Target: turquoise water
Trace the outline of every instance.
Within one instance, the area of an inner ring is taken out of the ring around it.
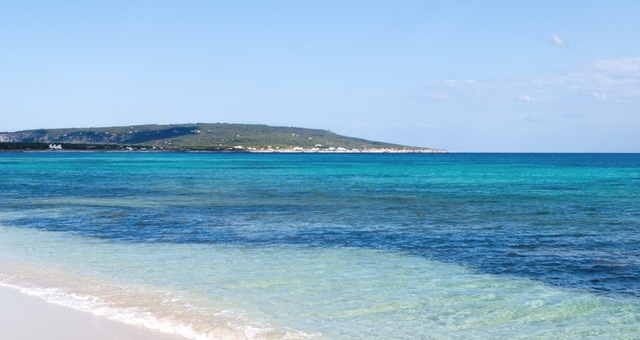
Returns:
[[[293,154],[289,155],[152,153],[0,153],[0,247],[0,283],[17,287],[48,300],[109,318],[197,338],[426,338],[430,339],[473,338],[637,338],[640,324],[640,154],[461,154],[431,155]]]

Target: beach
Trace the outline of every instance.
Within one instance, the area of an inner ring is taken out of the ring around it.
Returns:
[[[12,339],[31,340],[44,339],[51,340],[92,339],[101,340],[118,339],[141,340],[151,339],[168,340],[177,340],[186,338],[155,331],[138,326],[129,325],[95,316],[89,313],[80,311],[50,303],[41,298],[25,294],[16,289],[8,287],[0,287],[0,339]]]
[[[640,155],[613,154],[258,154],[254,153],[1,153],[0,166],[3,170],[0,200],[0,289],[0,305],[0,339],[166,339],[174,334],[193,339],[583,339],[587,338],[634,339],[640,332],[640,247],[638,199],[640,195]]]

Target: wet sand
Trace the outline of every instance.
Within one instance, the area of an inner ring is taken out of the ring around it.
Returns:
[[[21,293],[19,290],[7,287],[0,287],[0,339],[42,340],[83,340],[87,339],[104,340],[118,339],[137,340],[185,340],[182,336],[168,334],[155,331],[139,326],[130,325],[98,317],[88,313],[50,303],[40,298]]]

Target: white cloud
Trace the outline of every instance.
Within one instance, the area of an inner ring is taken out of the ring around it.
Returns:
[[[531,95],[520,95],[516,98],[520,101],[525,102],[538,102],[543,101],[539,98],[530,96]]]
[[[640,58],[620,58],[601,60],[583,65],[573,72],[557,79],[559,83],[575,91],[581,92],[590,95],[599,100],[610,100],[614,102],[621,102],[629,100],[640,100]]]
[[[640,103],[640,57],[638,58],[622,58],[601,60],[577,66],[568,73],[534,77],[515,77],[499,79],[488,82],[473,80],[461,80],[449,79],[438,81],[434,81],[428,84],[428,98],[435,100],[478,100],[484,102],[512,100],[516,98],[520,102],[551,102],[571,97],[580,96],[603,102],[617,103],[634,102]]]
[[[434,86],[458,86],[471,85],[476,83],[476,81],[471,79],[465,79],[461,80],[455,79],[446,79],[442,80],[432,81],[430,84]]]
[[[607,94],[601,93],[592,93],[593,97],[599,100],[606,101],[608,100],[608,98]]]
[[[603,71],[614,74],[624,74],[626,75],[635,74],[635,76],[640,76],[640,56],[635,58],[626,58],[608,59],[596,61],[588,65],[594,69]]]
[[[555,45],[563,47],[567,46],[567,44],[566,40],[565,40],[557,34],[552,34],[550,38],[551,38],[551,40]]]

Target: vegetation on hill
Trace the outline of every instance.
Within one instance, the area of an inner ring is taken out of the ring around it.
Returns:
[[[338,135],[330,131],[292,127],[276,127],[264,125],[215,123],[215,124],[198,123],[194,124],[162,125],[143,125],[119,127],[85,128],[51,129],[30,130],[7,133],[0,133],[0,143],[53,143],[62,144],[65,149],[76,149],[80,147],[104,149],[107,145],[125,147],[130,146],[171,150],[207,150],[214,151],[254,149],[258,150],[273,149],[323,149],[338,148],[363,150],[370,149],[421,150],[425,151],[430,149],[378,142]],[[33,144],[31,148],[36,149],[43,147]],[[73,144],[77,147],[68,147]]]

